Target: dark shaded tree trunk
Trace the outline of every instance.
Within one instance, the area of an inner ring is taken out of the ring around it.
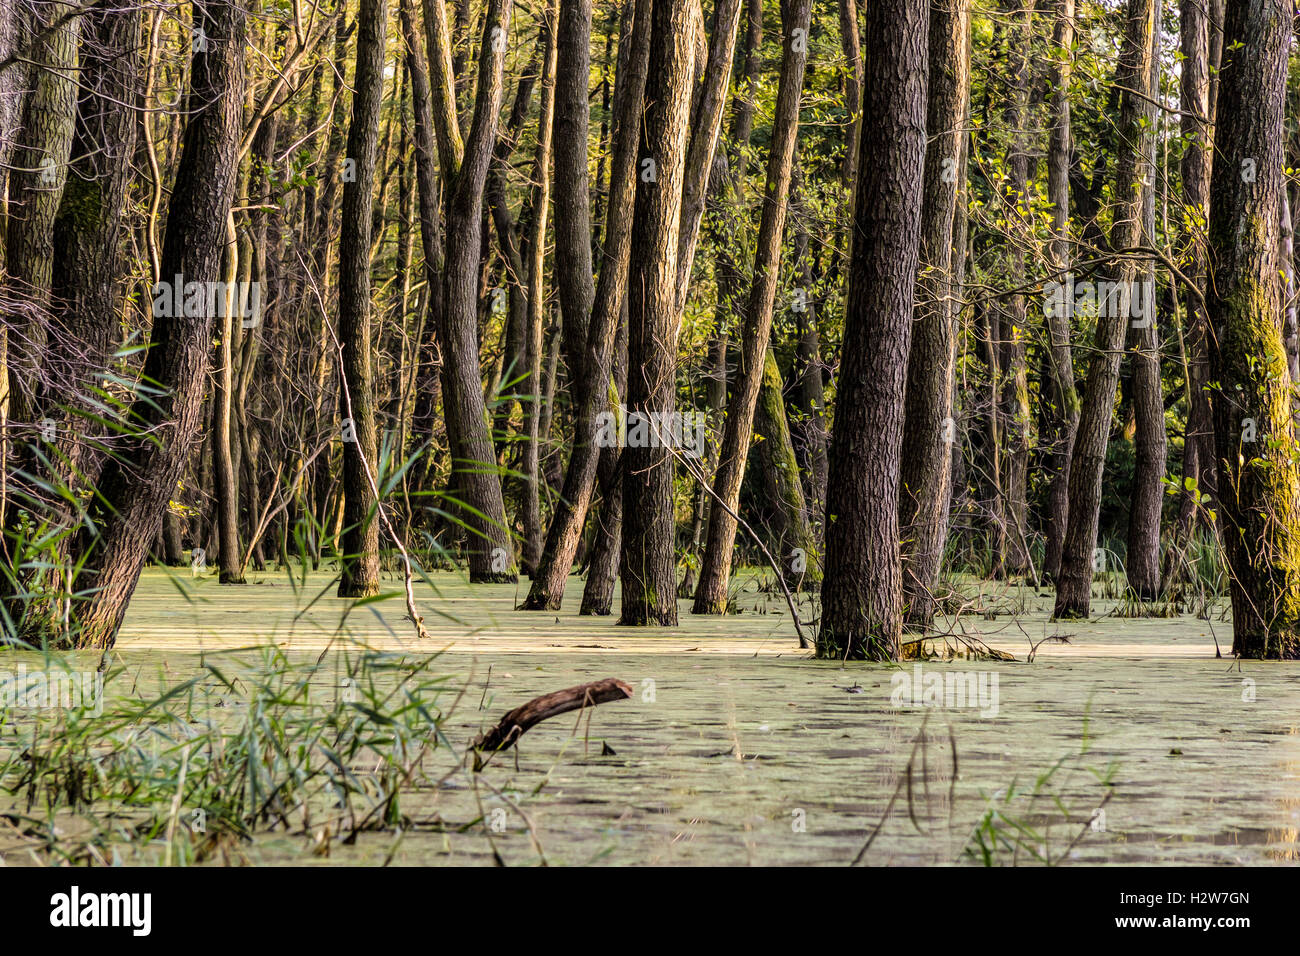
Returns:
[[[541,556],[544,532],[540,504],[541,448],[549,433],[548,383],[554,379],[543,375],[543,339],[545,315],[544,286],[545,241],[550,199],[550,168],[556,93],[556,61],[555,12],[548,10],[543,13],[545,33],[540,82],[540,106],[533,176],[536,185],[533,192],[528,245],[528,307],[525,352],[527,379],[523,390],[532,397],[525,406],[523,470],[525,484],[522,513],[525,540],[522,555],[522,567],[526,574],[534,574]],[[584,241],[581,247],[589,253],[589,243]],[[557,251],[557,266],[562,253]]]
[[[355,176],[344,182],[339,257],[339,342],[341,347],[339,408],[341,416],[352,419],[352,436],[344,428],[343,455],[343,533],[341,537],[341,575],[338,591],[340,597],[364,598],[379,593],[379,541],[378,504],[371,482],[377,480],[377,430],[372,361],[370,250],[379,123],[384,84],[384,53],[387,24],[386,0],[362,0],[359,15],[352,119],[347,142],[347,156],[355,162]]]
[[[902,578],[898,530],[899,481],[905,387],[921,229],[921,202],[925,159],[929,4],[920,0],[872,0],[867,8],[865,94],[859,155],[872,159],[859,165],[842,355],[831,449],[827,507],[826,560],[817,655],[829,658],[896,660],[900,655]]]
[[[1069,470],[1079,413],[1079,400],[1072,357],[1070,310],[1048,308],[1044,320],[1049,342],[1046,359],[1051,374],[1048,378],[1044,460],[1048,489],[1043,525],[1046,539],[1043,567],[1044,578],[1057,579],[1069,508]],[[1073,261],[1070,232],[1070,193],[1069,172],[1072,131],[1069,88],[1072,77],[1075,0],[1058,0],[1052,43],[1051,116],[1048,143],[1048,199],[1052,206],[1052,235],[1051,252],[1055,283],[1063,283]]]
[[[1120,293],[1110,299],[1098,318],[1072,458],[1069,484],[1071,501],[1063,550],[1054,613],[1057,618],[1087,617],[1089,612],[1103,474],[1120,364],[1130,317],[1131,293],[1139,273],[1135,259],[1123,259],[1115,273]],[[1153,116],[1149,87],[1155,44],[1155,0],[1130,0],[1127,10],[1125,36],[1115,81],[1120,91],[1116,168],[1114,188],[1115,208],[1110,244],[1115,254],[1135,248],[1142,243],[1144,207],[1143,184],[1150,181],[1148,144]]]
[[[998,345],[1000,350],[1002,437],[1001,486],[1007,526],[1004,574],[1025,574],[1031,571],[1027,498],[1031,416],[1030,411],[1026,336],[1028,312],[1028,298],[1022,291],[1008,295],[997,303],[1000,313]],[[1012,225],[1007,252],[1010,287],[1022,287],[1026,274],[1026,256],[1021,233],[1032,226],[1028,223],[1029,139],[1026,129],[1030,122],[1034,4],[1011,0],[1005,6],[1008,15],[1015,18],[1009,32],[1008,60],[1013,73],[1004,115],[1011,134],[1005,158],[1007,178],[1003,196],[1005,217]]]
[[[432,459],[440,437],[436,430],[440,421],[436,413],[441,397],[441,378],[435,363],[438,354],[437,335],[441,324],[443,253],[439,189],[436,168],[432,99],[426,59],[421,38],[416,28],[412,7],[413,0],[400,0],[400,17],[411,89],[418,214],[426,284],[426,313],[418,347],[411,429],[413,443],[425,445],[425,459],[413,483],[415,492],[427,491]]]
[[[76,633],[80,646],[111,648],[152,542],[158,534],[167,504],[184,467],[201,421],[202,392],[214,320],[206,311],[198,316],[159,317],[154,326],[142,376],[163,392],[137,401],[131,413],[142,429],[104,468],[99,485],[102,508],[99,527],[76,583],[77,589],[95,589],[92,597],[77,610]],[[199,0],[194,7],[196,23],[204,29],[207,47],[195,52],[191,73],[191,101],[195,108],[188,121],[169,206],[160,264],[161,276],[181,275],[185,281],[210,282],[218,278],[226,224],[237,176],[236,155],[240,136],[244,78],[245,13],[236,3]]]
[[[1167,451],[1160,360],[1159,326],[1155,300],[1156,276],[1154,260],[1148,260],[1139,274],[1146,283],[1143,295],[1145,314],[1130,321],[1130,367],[1135,426],[1135,465],[1127,541],[1126,574],[1129,588],[1142,600],[1154,600],[1161,594],[1161,524]],[[1143,185],[1143,245],[1155,247],[1155,204],[1154,175],[1156,155],[1155,136],[1149,136],[1146,143],[1148,168],[1153,176]],[[1159,54],[1152,58],[1151,76],[1148,88],[1152,97],[1159,96]]]

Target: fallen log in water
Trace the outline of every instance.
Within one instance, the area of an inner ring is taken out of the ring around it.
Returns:
[[[508,712],[494,728],[478,737],[473,744],[474,750],[494,753],[514,745],[522,734],[541,721],[569,712],[604,703],[632,698],[633,690],[629,684],[614,678],[606,679],[542,695]],[[481,769],[481,762],[476,757],[475,770]]]

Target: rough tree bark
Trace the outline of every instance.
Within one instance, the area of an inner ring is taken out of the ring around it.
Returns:
[[[76,634],[80,646],[111,647],[150,547],[158,533],[167,504],[184,467],[200,425],[203,388],[214,317],[204,309],[199,316],[160,317],[155,323],[143,370],[144,378],[162,391],[136,401],[131,414],[141,429],[106,465],[99,482],[100,514],[89,552],[75,585],[94,594],[77,609]],[[170,201],[160,264],[161,276],[181,275],[186,282],[211,282],[218,279],[225,225],[235,187],[244,80],[245,13],[238,4],[224,0],[198,0],[194,8],[195,22],[203,28],[208,42],[194,54],[191,72],[191,101],[195,109],[188,120]]]
[[[1059,572],[1061,551],[1069,510],[1069,470],[1079,413],[1079,401],[1070,342],[1071,332],[1070,311],[1053,307],[1046,309],[1045,326],[1049,341],[1047,360],[1051,373],[1046,392],[1048,399],[1044,462],[1048,486],[1043,526],[1045,534],[1044,577],[1054,580]],[[1052,206],[1051,266],[1055,271],[1054,281],[1061,283],[1071,267],[1069,170],[1072,131],[1069,89],[1072,74],[1075,6],[1074,0],[1058,0],[1052,43],[1051,116],[1048,143],[1048,199]]]
[[[1125,569],[1129,587],[1140,600],[1154,600],[1161,594],[1161,568],[1160,533],[1167,451],[1160,363],[1160,343],[1155,296],[1155,262],[1149,259],[1138,273],[1146,284],[1142,299],[1146,313],[1130,322],[1129,334],[1131,386],[1135,420],[1135,465],[1130,509]],[[1147,168],[1153,172],[1143,186],[1143,228],[1141,245],[1155,247],[1155,198],[1154,179],[1156,144],[1154,135],[1146,138]],[[1159,89],[1159,58],[1157,54],[1152,59],[1149,92],[1155,98]]]
[[[1278,256],[1278,212],[1282,177],[1284,107],[1293,6],[1280,0],[1229,3],[1226,12],[1210,208],[1207,296],[1212,405],[1219,473],[1220,528],[1227,557],[1234,630],[1233,654],[1246,658],[1293,659],[1300,657],[1300,472],[1291,397],[1292,383],[1281,333],[1282,308]]]
[[[676,295],[681,199],[690,109],[694,51],[691,6],[688,0],[655,0],[650,17],[650,62],[654,67],[646,81],[639,169],[633,216],[631,266],[629,282],[628,416],[638,415],[645,439],[621,454],[623,507],[621,625],[677,625],[672,492],[674,468],[672,449],[666,448],[661,424],[675,407],[676,371],[676,337],[680,315]]]
[[[1184,105],[1180,124],[1185,146],[1181,162],[1184,216],[1189,223],[1184,240],[1190,252],[1183,273],[1193,286],[1181,288],[1184,312],[1187,318],[1188,404],[1182,463],[1183,487],[1180,493],[1176,537],[1185,541],[1200,514],[1208,518],[1208,512],[1197,508],[1200,497],[1211,490],[1214,451],[1213,427],[1206,386],[1209,379],[1206,313],[1203,300],[1206,264],[1205,231],[1208,223],[1210,175],[1213,160],[1210,88],[1210,28],[1206,0],[1182,0],[1180,15],[1180,42],[1182,55],[1179,98]]]
[[[896,660],[900,655],[902,582],[898,530],[898,496],[906,370],[914,306],[914,289],[919,250],[926,139],[929,3],[924,0],[871,0],[866,14],[866,80],[859,155],[873,160],[859,164],[846,307],[844,341],[830,459],[827,512],[826,561],[817,652],[820,657]]]
[[[540,87],[541,99],[533,167],[534,188],[528,240],[528,304],[525,346],[526,392],[532,396],[525,408],[523,470],[525,484],[522,513],[525,538],[521,563],[525,573],[532,575],[538,566],[543,546],[543,530],[540,499],[541,466],[540,452],[548,430],[543,424],[546,381],[543,377],[542,359],[545,308],[544,287],[545,241],[551,193],[551,159],[556,97],[556,12],[549,8],[542,14],[544,35]],[[556,267],[569,249],[556,252]],[[581,245],[589,253],[589,242]],[[585,267],[590,275],[589,260]],[[548,6],[554,8],[554,0]]]
[[[916,310],[907,367],[904,428],[901,464],[899,524],[903,567],[903,599],[908,625],[927,628],[936,612],[935,589],[948,530],[952,445],[956,437],[953,409],[953,388],[956,351],[956,317],[952,299],[952,229],[957,197],[957,164],[964,162],[962,127],[965,119],[970,77],[967,49],[970,4],[965,0],[943,0],[932,5],[929,30],[928,144],[925,164],[922,227]]]
[[[379,525],[376,511],[379,506],[370,483],[378,477],[366,472],[377,467],[377,431],[372,362],[370,254],[374,187],[380,113],[383,95],[387,12],[385,0],[360,0],[352,119],[347,140],[347,158],[355,163],[355,174],[343,184],[339,264],[339,339],[341,347],[339,414],[352,420],[352,435],[343,435],[343,532],[340,543],[341,557],[340,597],[367,597],[379,593]]]
[[[620,40],[614,95],[614,132],[602,260],[598,284],[589,299],[581,275],[568,268],[557,271],[565,329],[572,320],[585,328],[579,371],[570,370],[571,391],[577,406],[572,454],[530,590],[521,610],[559,609],[590,505],[602,451],[614,456],[617,448],[601,449],[595,442],[598,415],[610,407],[609,381],[614,344],[627,292],[627,275],[637,174],[638,125],[649,62],[649,6],[643,1],[626,5]],[[576,41],[562,32],[561,54],[568,71],[580,71],[583,79],[580,86],[561,69],[557,99],[557,259],[562,255],[560,247],[587,243],[590,219],[580,206],[569,206],[558,198],[577,190],[586,191],[586,122],[573,121],[569,115],[579,111],[586,118],[587,104],[585,59],[567,45],[587,46],[581,35]],[[561,9],[562,31],[574,29],[572,17],[589,23],[590,11],[573,10],[566,0]],[[611,499],[608,493],[601,521],[607,520]],[[566,140],[579,134],[584,137],[581,147]],[[583,308],[589,302],[590,318]]]
[[[462,518],[470,530],[468,553],[471,582],[516,581],[499,472],[489,431],[479,361],[478,320],[478,281],[482,234],[482,198],[500,111],[503,67],[513,0],[490,0],[483,21],[478,82],[469,134],[462,142],[455,101],[455,84],[451,64],[451,43],[442,0],[425,0],[425,20],[430,60],[432,111],[444,179],[447,183],[443,299],[438,336],[443,356],[441,371],[445,419],[453,462],[451,483],[466,504]]]

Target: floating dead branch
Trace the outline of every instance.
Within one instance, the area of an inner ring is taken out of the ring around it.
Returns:
[[[537,723],[558,715],[604,703],[627,699],[633,697],[633,688],[628,684],[613,677],[565,689],[540,696],[508,712],[494,728],[474,740],[473,749],[480,752],[475,758],[475,771],[480,770],[484,763],[481,753],[492,754],[513,746],[521,736]]]

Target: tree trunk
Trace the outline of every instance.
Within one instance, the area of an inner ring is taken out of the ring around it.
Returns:
[[[615,83],[613,148],[602,265],[589,321],[585,315],[578,319],[586,328],[580,372],[569,371],[576,405],[573,446],[561,493],[557,499],[538,567],[521,610],[559,609],[582,534],[602,460],[618,458],[618,448],[601,448],[596,442],[598,416],[611,407],[609,384],[615,344],[626,300],[637,174],[638,123],[649,65],[650,27],[648,4],[628,1],[623,18]],[[557,245],[560,233],[586,233],[569,221],[569,216],[581,217],[580,211],[566,210],[563,227],[557,204]],[[557,104],[557,114],[587,109],[585,93],[580,106],[572,92]],[[572,304],[567,310],[561,297],[561,308],[566,329],[571,309],[580,308],[585,289],[570,289]],[[605,500],[601,524],[609,522],[611,484],[617,480],[609,476],[601,483]],[[577,167],[570,157],[556,173],[572,179]],[[617,566],[618,539],[613,540],[614,552],[602,567],[607,570]],[[556,281],[576,283],[579,276],[558,272]],[[585,177],[580,188],[563,180],[557,193],[585,187]],[[574,135],[578,125],[567,123],[562,128]],[[577,57],[567,57],[571,69],[576,69]],[[577,147],[566,143],[566,153]],[[602,602],[608,614],[608,598]]]
[[[722,614],[728,609],[728,588],[738,526],[735,518],[753,430],[755,409],[764,374],[764,361],[772,328],[774,304],[780,268],[781,249],[799,120],[799,106],[807,56],[807,39],[811,8],[811,0],[782,0],[782,20],[785,43],[775,108],[766,182],[750,292],[744,320],[739,364],[726,419],[713,490],[727,507],[715,505],[710,511],[707,542],[692,610],[698,614]]]
[[[969,65],[966,57],[970,7],[966,0],[944,0],[931,8],[929,35],[929,85],[927,127],[929,142],[926,154],[917,301],[907,368],[904,432],[901,458],[899,523],[903,568],[903,601],[908,624],[926,629],[936,613],[935,591],[948,530],[952,445],[956,436],[953,405],[956,328],[952,297],[952,229],[957,197],[957,164],[965,162],[962,131],[969,92]]]
[[[617,446],[601,448],[598,472],[602,499],[593,535],[592,553],[579,614],[605,616],[611,613],[614,588],[619,571],[621,553],[623,508],[621,454]],[[625,395],[627,383],[627,300],[625,296],[614,345],[612,379],[612,392],[615,397]],[[646,16],[641,22],[649,22]]]
[[[1300,476],[1286,350],[1281,334],[1278,214],[1283,178],[1284,106],[1293,6],[1280,0],[1262,0],[1252,3],[1230,3],[1226,12],[1210,209],[1208,281],[1210,387],[1220,479],[1219,500],[1233,614],[1233,654],[1251,659],[1295,659],[1300,657]]]
[[[142,375],[163,392],[137,400],[130,416],[142,428],[105,467],[98,486],[106,509],[75,587],[94,591],[77,618],[77,639],[80,646],[111,647],[137,580],[200,426],[203,387],[214,317],[204,309],[200,315],[160,316],[154,325]],[[245,13],[237,4],[223,0],[198,0],[194,6],[196,23],[203,28],[207,43],[194,54],[191,76],[191,112],[170,200],[160,270],[162,276],[181,276],[185,282],[212,282],[218,278],[226,221],[234,193],[244,85]]]
[[[542,427],[546,381],[543,376],[544,286],[545,239],[550,199],[550,165],[555,103],[556,47],[554,12],[548,9],[543,15],[545,36],[541,75],[541,100],[533,176],[535,182],[528,248],[528,308],[525,352],[527,379],[523,390],[531,396],[525,409],[523,470],[525,486],[523,516],[525,540],[522,557],[523,571],[534,574],[540,560],[544,535],[540,504],[540,449],[548,431]],[[589,244],[584,241],[581,247],[589,252]]]
[[[1022,291],[999,300],[1000,336],[1002,440],[1001,485],[1007,526],[1004,574],[1025,574],[1031,570],[1027,501],[1030,436],[1030,415],[1026,335],[1028,298]],[[1009,33],[1009,59],[1013,74],[1004,115],[1011,134],[1005,157],[1007,180],[1003,194],[1004,212],[1010,232],[1008,254],[1009,284],[1013,289],[1024,285],[1026,273],[1026,257],[1021,233],[1030,227],[1029,164],[1029,144],[1026,129],[1030,122],[1029,108],[1032,82],[1031,53],[1034,40],[1034,4],[1008,0],[1006,12],[1017,19]]]
[[[1160,342],[1155,301],[1156,273],[1154,260],[1149,260],[1140,274],[1146,282],[1143,297],[1146,313],[1130,323],[1130,370],[1135,423],[1135,464],[1127,540],[1126,573],[1129,588],[1142,600],[1155,600],[1161,593],[1161,563],[1160,534],[1167,452],[1160,360]],[[1147,165],[1153,176],[1143,184],[1143,245],[1155,247],[1155,205],[1154,176],[1156,153],[1155,136],[1147,138]],[[1149,91],[1153,97],[1159,95],[1159,55],[1153,57]]]
[[[451,72],[451,45],[441,0],[425,0],[431,74],[433,115],[444,175],[449,185],[443,289],[444,300],[438,335],[441,348],[444,413],[453,462],[452,483],[467,505],[462,517],[469,530],[469,566],[471,582],[516,581],[499,474],[488,425],[479,361],[478,314],[478,284],[482,234],[482,202],[484,186],[496,133],[502,93],[502,77],[512,0],[491,0],[485,13],[479,62],[479,76],[469,136],[462,144],[455,104],[455,84]]]
[[[865,94],[859,155],[872,160],[859,164],[841,365],[830,459],[826,561],[817,654],[829,658],[896,660],[900,656],[902,580],[898,530],[899,483],[906,371],[914,306],[914,289],[919,250],[925,156],[929,3],[922,0],[871,0],[867,8]]]
[[[785,564],[788,586],[814,592],[820,588],[821,572],[817,557],[817,550],[786,413],[783,379],[773,350],[769,347],[764,358],[763,375],[755,411],[754,428],[761,437],[755,447],[762,484],[772,512],[772,520],[769,550]]]
[[[244,580],[240,570],[238,522],[239,491],[232,439],[233,364],[235,350],[232,340],[238,327],[236,312],[238,308],[239,246],[232,212],[227,218],[222,279],[225,283],[226,293],[219,305],[218,323],[219,341],[216,366],[213,370],[213,463],[214,493],[217,515],[219,584],[243,584]]]
[[[338,591],[340,597],[364,598],[379,593],[379,527],[376,511],[378,504],[370,482],[377,481],[377,428],[373,379],[370,286],[370,259],[374,185],[380,116],[384,87],[384,53],[387,23],[386,0],[362,0],[359,17],[352,119],[347,142],[347,157],[355,163],[355,175],[344,182],[339,257],[339,339],[341,347],[339,410],[342,417],[352,420],[352,434],[343,428],[343,531],[340,544],[342,571]]]
[[[1053,307],[1045,309],[1045,325],[1049,340],[1046,360],[1051,373],[1048,379],[1044,461],[1048,487],[1044,524],[1045,538],[1043,577],[1055,580],[1059,572],[1062,545],[1069,512],[1069,470],[1079,413],[1079,403],[1070,341],[1071,329],[1070,311]],[[1058,0],[1053,37],[1053,59],[1051,107],[1048,153],[1048,199],[1052,206],[1052,281],[1061,284],[1071,268],[1069,165],[1072,133],[1069,88],[1072,77],[1075,0]]]
[[[1088,617],[1104,467],[1122,352],[1129,323],[1133,288],[1139,272],[1135,260],[1124,258],[1116,271],[1118,295],[1106,296],[1098,318],[1071,465],[1069,485],[1071,499],[1054,612],[1057,618]],[[1110,241],[1112,253],[1123,253],[1142,244],[1144,204],[1143,184],[1151,181],[1147,143],[1151,134],[1153,110],[1148,92],[1155,47],[1155,0],[1129,0],[1124,41],[1115,80],[1120,95],[1115,182],[1112,193],[1116,203]]]
[[[691,4],[686,0],[655,0],[650,19],[650,63],[655,65],[646,80],[639,173],[634,204],[629,292],[628,387],[627,408],[629,434],[636,426],[644,440],[630,441],[621,457],[624,516],[621,569],[622,591],[620,625],[677,625],[674,549],[673,452],[664,439],[662,424],[675,409],[676,345],[680,316],[676,293],[682,189],[690,110],[694,52]]]

